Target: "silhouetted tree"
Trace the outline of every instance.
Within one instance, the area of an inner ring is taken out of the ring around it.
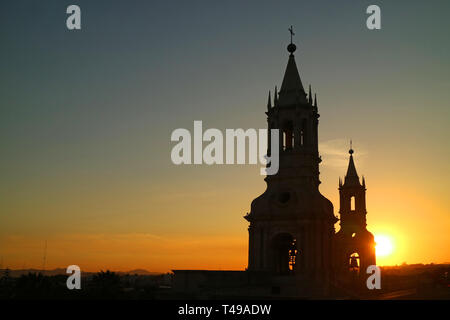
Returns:
[[[12,296],[14,289],[14,282],[10,275],[10,270],[11,269],[7,268],[3,270],[0,280],[0,299],[4,299],[9,298]]]
[[[21,275],[16,281],[15,290],[14,294],[15,298],[24,299],[36,299],[47,298],[51,297],[51,287],[52,287],[50,279],[46,277],[40,273],[27,273],[29,274]]]
[[[122,293],[122,289],[121,285],[120,276],[114,272],[108,271],[101,271],[93,276],[88,286],[88,290],[90,298],[101,299],[113,299],[121,297]]]

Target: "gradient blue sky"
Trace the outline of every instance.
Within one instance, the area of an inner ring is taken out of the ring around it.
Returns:
[[[265,189],[258,166],[175,167],[170,160],[170,132],[181,127],[191,129],[194,120],[203,120],[205,128],[264,128],[267,92],[280,84],[287,61],[288,27],[294,24],[297,62],[304,85],[311,84],[318,95],[320,117],[319,138],[323,162],[321,168],[322,192],[338,207],[337,181],[345,172],[349,138],[354,140],[356,168],[367,177],[369,230],[392,236],[398,244],[397,254],[385,263],[450,261],[449,146],[450,56],[449,23],[450,1],[170,1],[8,1],[0,3],[0,149],[0,234],[2,257],[11,267],[40,266],[44,239],[49,241],[49,265],[56,266],[75,263],[93,269],[103,266],[121,269],[144,267],[158,271],[196,266],[242,268],[246,265],[246,224],[242,217],[249,209],[251,200]],[[365,10],[369,4],[379,4],[382,14],[382,31],[369,31],[365,25]],[[82,12],[82,31],[66,30],[66,6],[78,3]],[[188,264],[177,248],[188,241],[196,249],[207,243],[221,243],[212,248],[216,255],[201,249]],[[98,241],[119,241],[120,252],[101,246]],[[228,249],[236,258],[217,263],[211,258],[226,254]],[[135,241],[142,243],[142,250],[126,254]],[[147,246],[145,240],[148,235],[163,240]],[[227,237],[235,239],[236,247],[226,247]],[[92,250],[86,248],[84,239],[92,239]],[[163,241],[172,243],[155,249]]]

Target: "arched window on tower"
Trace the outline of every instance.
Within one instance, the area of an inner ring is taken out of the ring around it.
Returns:
[[[283,133],[283,149],[286,150],[292,149],[294,142],[294,138],[292,132],[293,131],[287,130],[286,129]]]
[[[293,268],[295,268],[296,260],[298,252],[296,244],[296,239],[293,239],[289,250],[289,269],[292,273],[295,269]]]
[[[306,143],[306,119],[303,119],[302,122],[300,130],[300,140],[299,142],[300,146],[304,146]]]
[[[352,196],[350,199],[350,210],[353,211],[354,211],[356,207],[355,206],[355,196]]]
[[[288,150],[292,149],[294,145],[294,141],[293,128],[292,122],[289,122],[284,125],[283,134],[283,142],[282,140],[283,146],[283,150]]]
[[[298,253],[296,239],[291,235],[287,233],[282,233],[277,235],[272,239],[271,244],[271,255],[272,271],[277,274],[282,275],[287,275],[294,274],[296,269],[297,257]]]
[[[360,269],[360,257],[358,253],[354,253],[350,255],[349,260],[349,271],[352,272],[359,273]]]

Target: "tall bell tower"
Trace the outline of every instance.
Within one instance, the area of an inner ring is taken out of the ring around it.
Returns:
[[[306,279],[328,277],[332,267],[332,241],[334,233],[334,225],[337,220],[333,213],[333,204],[319,192],[319,164],[321,160],[318,149],[318,112],[317,97],[313,97],[309,86],[309,95],[305,92],[294,57],[296,46],[292,41],[293,30],[291,26],[291,42],[287,47],[289,54],[288,61],[279,93],[275,87],[273,103],[269,92],[266,116],[269,129],[279,129],[279,169],[277,174],[265,177],[267,187],[264,193],[252,201],[251,210],[244,218],[250,222],[249,231],[249,246],[248,269],[252,271],[265,271],[275,275],[298,276],[304,275]]]
[[[355,273],[360,273],[364,274],[369,265],[375,265],[375,246],[374,237],[366,228],[366,217],[367,213],[366,208],[366,184],[363,176],[361,184],[356,170],[353,157],[354,150],[350,147],[349,153],[350,155],[347,172],[343,183],[339,179],[340,209],[340,229],[336,236],[336,268],[339,273],[345,275],[352,271]]]

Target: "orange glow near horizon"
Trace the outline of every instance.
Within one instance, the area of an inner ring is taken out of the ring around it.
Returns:
[[[130,194],[124,192],[121,197],[110,197],[102,209],[117,214],[99,222],[88,215],[82,220],[87,225],[93,225],[99,230],[86,230],[82,232],[71,232],[71,224],[54,223],[54,220],[43,220],[41,224],[49,228],[54,225],[68,227],[56,233],[51,230],[32,229],[27,233],[16,233],[1,236],[3,267],[14,269],[42,268],[45,242],[47,240],[46,270],[65,267],[76,263],[82,270],[93,272],[103,270],[125,271],[144,269],[154,272],[168,272],[175,269],[243,270],[247,267],[248,251],[248,234],[246,221],[242,218],[248,208],[250,200],[264,191],[264,185],[259,176],[244,168],[215,169],[221,172],[242,170],[240,184],[237,188],[233,182],[219,175],[213,175],[218,182],[210,192],[206,191],[207,179],[190,180],[186,178],[170,185],[170,194],[164,194],[146,186],[140,186],[146,192]],[[378,244],[376,262],[379,266],[399,265],[403,263],[443,263],[449,261],[447,246],[450,240],[446,232],[448,224],[443,212],[436,210],[428,212],[429,219],[421,219],[422,206],[415,207],[410,199],[412,191],[406,188],[390,189],[388,193],[381,192],[382,188],[374,178],[369,186],[368,197],[369,201],[368,230],[375,235]],[[333,202],[336,213],[339,203],[336,187],[330,183],[331,178],[326,178],[322,192]],[[78,207],[65,207],[66,215],[76,217]],[[44,219],[46,214],[36,210],[36,216]],[[63,204],[56,206],[56,199],[53,203],[56,209],[63,208]],[[161,190],[168,190],[168,186],[160,185]],[[380,236],[386,237],[389,241],[380,241]],[[212,173],[194,169],[203,174]],[[415,197],[427,204],[427,200]],[[123,216],[121,212],[131,212]],[[35,225],[40,222],[31,220]],[[156,212],[165,212],[158,216]],[[81,220],[74,219],[75,224]],[[132,215],[133,211],[140,213]]]

